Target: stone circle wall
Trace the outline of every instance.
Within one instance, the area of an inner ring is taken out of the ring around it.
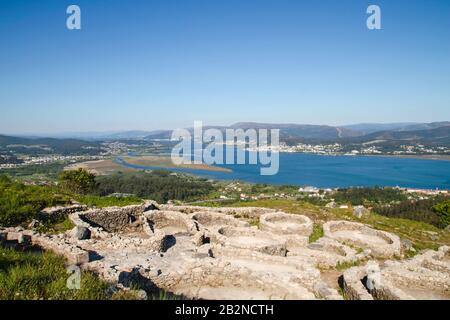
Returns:
[[[249,227],[249,223],[233,218],[232,216],[221,213],[214,212],[208,211],[200,211],[192,215],[192,219],[193,219],[202,225],[208,227],[221,226],[228,225],[226,226],[245,227]]]
[[[124,231],[131,227],[135,227],[138,228],[140,224],[139,218],[143,212],[148,210],[150,208],[155,208],[154,202],[150,201],[146,201],[143,205],[134,205],[122,207],[114,207],[98,209],[93,209],[78,213],[81,219],[95,226],[101,227],[108,232],[119,232]],[[137,222],[137,225],[132,225]]]
[[[308,217],[301,215],[292,214],[288,214],[281,212],[270,213],[264,214],[260,216],[260,229],[264,231],[272,232],[276,234],[285,235],[295,235],[309,237],[313,230],[313,225],[312,221]]]
[[[364,249],[368,249],[374,257],[388,258],[401,255],[401,245],[400,238],[393,234],[383,231],[374,229],[366,225],[360,223],[345,221],[328,221],[323,226],[324,236],[337,240],[345,244],[349,244]]]

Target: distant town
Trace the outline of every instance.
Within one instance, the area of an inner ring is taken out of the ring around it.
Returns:
[[[274,147],[269,146],[261,147],[247,148],[251,151],[261,151],[268,150],[276,152],[280,152],[295,153],[295,152],[316,154],[329,155],[350,155],[348,156],[357,155],[441,155],[450,154],[450,148],[443,146],[427,146],[419,144],[420,145],[401,145],[399,149],[391,151],[385,151],[380,147],[372,145],[370,146],[366,145],[354,146],[349,150],[349,147],[338,143],[330,144],[307,144],[301,143],[291,146],[281,142],[280,146]]]

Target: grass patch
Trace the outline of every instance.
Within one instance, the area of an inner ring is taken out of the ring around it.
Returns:
[[[81,285],[79,290],[72,290],[67,288],[66,283],[69,276],[66,271],[64,258],[55,255],[51,253],[45,252],[41,254],[19,252],[12,249],[0,248],[0,300],[36,300],[40,299],[47,300],[93,300],[108,299],[107,290],[109,285],[90,273],[82,272],[81,277]]]
[[[0,300],[136,300],[140,299],[136,290],[123,290],[112,292],[109,283],[100,279],[92,273],[81,271],[81,284],[79,290],[68,289],[66,284],[69,275],[66,270],[66,263],[65,259],[50,252],[37,253],[29,252],[23,252],[8,248],[0,247]],[[179,296],[160,290],[159,292],[148,296],[149,300],[181,300]]]
[[[313,231],[310,236],[309,239],[309,243],[315,242],[316,241],[320,238],[323,237],[324,233],[323,230],[322,225],[315,223],[313,226]]]
[[[43,225],[37,228],[37,231],[41,233],[54,234],[64,233],[65,232],[74,228],[75,224],[67,217],[65,217],[64,220],[54,223],[46,223]]]
[[[343,262],[338,262],[335,268],[335,269],[339,271],[343,271],[352,267],[358,266],[364,263],[366,261],[361,261],[357,260],[359,261]]]
[[[133,290],[119,290],[121,291],[117,291],[112,294],[111,300],[140,300],[140,298],[138,295],[137,291]]]
[[[251,217],[247,214],[237,214],[233,216],[235,217],[234,218],[243,220],[249,223],[250,226],[256,226],[258,229],[259,227],[259,218],[255,217]]]
[[[186,299],[182,296],[176,295],[163,290],[158,290],[160,291],[156,294],[149,295],[148,299],[151,300],[182,300]]]
[[[55,188],[40,186],[30,186],[22,184],[23,183],[13,181],[5,176],[0,175],[0,226],[13,226],[29,222],[39,212],[46,207],[66,204],[70,202],[70,197],[64,194],[59,193]]]
[[[106,197],[87,195],[80,195],[75,197],[76,201],[80,202],[82,204],[89,206],[93,206],[99,208],[109,207],[116,206],[122,207],[123,206],[134,205],[138,205],[143,203],[143,201],[136,197]]]

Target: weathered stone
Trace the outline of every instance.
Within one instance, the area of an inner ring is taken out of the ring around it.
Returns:
[[[75,226],[71,231],[71,236],[79,240],[85,240],[90,238],[91,234],[90,230],[88,228],[81,226]]]
[[[381,287],[381,274],[379,264],[374,261],[370,261],[366,266],[366,271],[367,275],[366,282],[366,286],[369,291],[370,292],[376,289]]]
[[[6,240],[9,241],[15,241],[20,244],[26,243],[30,243],[31,241],[31,237],[27,235],[24,234],[23,231],[18,231],[20,232],[8,232],[6,235]]]
[[[209,241],[207,236],[206,236],[204,231],[200,231],[195,234],[194,235],[192,239],[193,243],[197,246],[201,246]]]
[[[414,247],[413,249],[413,244],[410,240],[406,239],[401,239],[401,244],[402,248],[406,251],[415,251]]]
[[[337,204],[333,201],[328,203],[327,203],[325,207],[328,208],[336,208],[337,206]]]
[[[337,291],[329,287],[325,282],[321,281],[320,281],[316,283],[315,283],[313,287],[314,292],[316,296],[316,297],[329,300],[342,300],[343,298]]]
[[[57,221],[66,216],[72,213],[81,211],[87,209],[87,206],[82,205],[78,204],[73,204],[75,205],[66,206],[62,206],[46,208],[39,212],[38,217],[39,220],[48,221]]]
[[[41,222],[35,219],[34,219],[29,223],[28,228],[33,229],[34,229],[40,226],[41,224],[42,226]]]
[[[137,300],[147,300],[148,298],[146,291],[142,290],[137,290],[135,293],[137,298],[139,299]]]
[[[358,218],[363,218],[361,217],[368,216],[370,213],[370,211],[366,208],[363,206],[355,206],[353,209],[353,215]]]

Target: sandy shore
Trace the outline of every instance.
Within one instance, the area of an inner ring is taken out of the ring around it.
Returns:
[[[172,163],[171,158],[159,156],[141,156],[137,157],[122,157],[123,160],[130,164],[142,166],[157,167],[165,169],[176,168],[184,168],[208,171],[231,172],[232,170],[225,168],[218,167],[205,164],[188,164],[176,165]],[[127,172],[135,171],[137,169],[130,168],[115,162],[111,158],[106,160],[101,160],[89,161],[73,164],[66,167],[65,170],[75,170],[79,168],[85,169],[97,175],[107,175],[118,171]]]
[[[369,156],[373,156],[388,157],[407,158],[418,159],[433,160],[450,161],[450,155],[366,155]]]
[[[212,171],[225,172],[231,172],[232,170],[225,168],[210,165],[206,164],[185,164],[177,165],[173,164],[171,157],[159,156],[139,156],[137,157],[122,157],[122,159],[128,163],[141,166],[145,166],[167,168],[186,168],[198,170]]]

